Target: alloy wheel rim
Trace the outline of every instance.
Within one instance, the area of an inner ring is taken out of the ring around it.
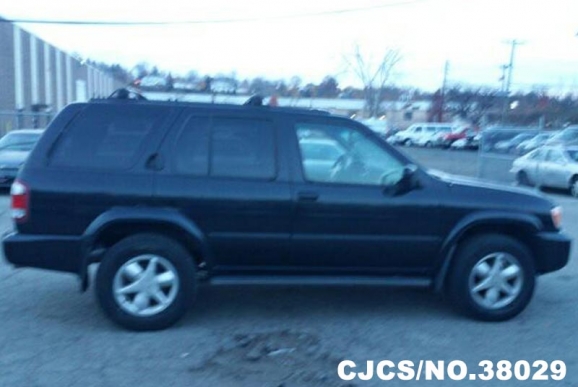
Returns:
[[[578,180],[577,180],[572,184],[571,191],[572,196],[577,197],[578,197]]]
[[[524,281],[523,276],[523,270],[519,262],[513,255],[502,252],[496,252],[488,255],[479,260],[474,266],[469,277],[469,291],[472,298],[478,305],[484,308],[493,310],[502,308],[507,306],[514,302],[521,293]]]
[[[161,256],[150,254],[145,254],[130,259],[119,268],[113,280],[113,292],[115,300],[122,310],[132,315],[142,317],[155,315],[167,309],[174,301],[179,290],[179,279],[177,271],[171,262]]]

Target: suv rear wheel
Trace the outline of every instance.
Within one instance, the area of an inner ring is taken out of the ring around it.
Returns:
[[[448,285],[449,296],[459,310],[474,318],[487,321],[501,321],[509,319],[520,313],[528,304],[532,296],[535,283],[535,272],[533,259],[527,248],[522,244],[511,237],[500,235],[484,235],[470,239],[461,245],[454,259],[453,269],[450,275]]]
[[[185,314],[195,295],[195,271],[193,260],[184,248],[177,242],[161,235],[153,234],[139,234],[125,238],[110,248],[105,255],[97,273],[96,284],[97,297],[102,309],[116,323],[130,330],[158,330],[171,326]]]

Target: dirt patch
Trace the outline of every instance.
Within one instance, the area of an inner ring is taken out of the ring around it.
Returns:
[[[204,359],[199,359],[190,367],[190,371],[198,376],[203,376],[217,375],[221,378],[229,376],[234,385],[267,386],[276,387],[327,386],[351,387],[355,385],[340,380],[337,375],[337,365],[342,359],[325,350],[321,344],[319,338],[309,333],[288,330],[254,334],[238,334],[226,340],[220,348],[208,357]]]

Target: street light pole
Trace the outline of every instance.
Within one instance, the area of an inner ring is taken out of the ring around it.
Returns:
[[[446,97],[445,99],[447,83],[447,78],[449,70],[449,62],[447,59],[444,66],[444,74],[442,87],[441,94],[441,104],[439,116],[439,122],[443,122],[443,118],[445,107],[445,103]]]
[[[514,39],[506,43],[511,45],[510,57],[509,64],[503,67],[504,71],[506,69],[508,70],[507,75],[505,81],[505,88],[503,98],[503,102],[501,120],[502,124],[504,123],[507,109],[509,100],[509,94],[512,78],[513,69],[514,63],[514,59],[516,46],[524,44],[524,42],[521,42]]]

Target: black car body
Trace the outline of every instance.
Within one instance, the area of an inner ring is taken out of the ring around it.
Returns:
[[[104,100],[68,106],[57,116],[35,148],[12,189],[16,231],[4,238],[5,256],[12,264],[76,273],[88,287],[88,265],[101,263],[95,285],[101,306],[114,321],[132,329],[158,329],[171,325],[183,314],[200,278],[214,285],[240,284],[393,285],[425,286],[450,292],[462,308],[478,318],[496,320],[510,318],[521,311],[531,296],[534,276],[563,268],[569,259],[570,240],[559,230],[558,210],[551,201],[528,190],[502,187],[427,172],[358,122],[320,112],[283,108],[121,100]],[[524,272],[521,301],[488,311],[464,294],[462,277],[481,282],[468,264],[499,266],[498,257],[487,255],[487,263],[473,259],[491,246],[508,251]],[[315,161],[313,174],[302,159],[301,140],[324,139],[338,142],[349,153],[327,163]],[[154,293],[143,287],[154,282]]]

